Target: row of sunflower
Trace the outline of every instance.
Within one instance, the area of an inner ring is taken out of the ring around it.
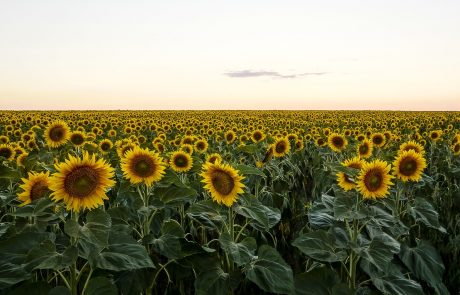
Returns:
[[[7,293],[17,294],[33,287],[43,294],[90,294],[96,292],[131,294],[176,293],[224,294],[233,293],[329,294],[340,291],[345,294],[376,292],[395,294],[449,293],[458,291],[460,276],[455,266],[459,261],[460,250],[455,242],[460,236],[455,219],[460,210],[458,174],[460,170],[460,117],[459,113],[411,112],[215,111],[121,112],[3,112],[0,121],[0,221],[0,288]]]

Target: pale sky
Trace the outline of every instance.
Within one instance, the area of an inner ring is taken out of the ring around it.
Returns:
[[[0,0],[0,110],[19,109],[355,109],[460,110],[460,0],[405,0],[367,1],[363,0],[297,1],[242,0],[216,1],[185,0],[181,1],[91,0],[72,1],[60,0]]]

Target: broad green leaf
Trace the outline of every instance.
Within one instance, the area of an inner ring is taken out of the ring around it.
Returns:
[[[351,196],[347,195],[341,195],[336,197],[335,197],[333,206],[334,214],[335,219],[343,221],[344,219],[351,220],[357,220],[365,218],[367,214],[366,210],[362,209],[357,206],[358,201],[356,197],[352,195]]]
[[[239,243],[233,242],[228,232],[225,231],[220,235],[219,240],[221,247],[232,259],[236,264],[240,266],[245,264],[251,261],[257,248],[257,244],[255,239],[251,237],[247,237]]]
[[[342,261],[346,259],[347,255],[346,251],[340,249],[338,244],[336,243],[336,239],[333,233],[322,230],[311,232],[304,234],[300,235],[291,245],[298,247],[301,252],[310,257],[317,260],[327,262],[331,262]]]
[[[20,284],[20,285],[9,292],[8,291],[8,295],[28,295],[32,294],[37,295],[48,295],[52,287],[48,284],[45,282],[40,281],[38,282],[28,283],[24,284]]]
[[[264,177],[266,177],[266,175],[259,169],[255,167],[241,164],[237,165],[234,167],[239,171],[239,174],[243,176],[248,175],[256,175]]]
[[[91,278],[88,284],[84,295],[117,295],[118,293],[118,289],[108,278],[104,277],[94,277],[96,278]]]
[[[207,200],[200,201],[191,205],[187,211],[187,215],[191,218],[197,221],[201,224],[210,229],[215,229],[220,228],[222,223],[224,220],[224,216],[226,216],[225,210],[223,210],[223,207],[209,199]]]
[[[403,276],[388,275],[384,276],[372,278],[373,283],[377,289],[386,294],[399,295],[423,295],[424,293],[419,283],[415,281],[408,279]]]
[[[439,221],[439,217],[437,212],[434,208],[431,203],[430,203],[425,199],[420,197],[416,197],[414,201],[414,206],[409,208],[409,212],[415,220],[421,222],[427,226],[438,230],[442,232],[446,232],[446,230],[440,225]]]
[[[213,294],[217,295],[221,294],[224,295],[228,294],[230,286],[230,278],[229,274],[224,272],[221,268],[211,268],[211,269],[201,272],[197,276],[195,280],[195,290],[196,294],[201,295]]]
[[[437,294],[450,294],[442,282],[444,270],[444,265],[440,256],[434,247],[426,241],[420,241],[416,247],[410,248],[405,245],[402,245],[400,255],[401,259],[409,270],[419,279],[423,280],[435,289]]]
[[[359,256],[366,259],[371,263],[378,269],[385,272],[387,270],[389,263],[394,259],[394,254],[398,254],[400,251],[400,246],[399,242],[387,234],[383,233],[381,235],[374,237],[370,243],[366,246],[362,248],[354,249],[356,253],[357,252]]]
[[[307,295],[330,294],[334,295],[343,294],[353,294],[347,285],[342,284],[339,275],[335,271],[325,267],[316,268],[306,273],[302,273],[295,276],[295,295]]]
[[[182,204],[187,202],[191,202],[197,195],[197,191],[192,188],[185,186],[181,186],[171,185],[167,187],[157,187],[154,191],[154,195],[159,197],[163,203],[168,204]]]
[[[279,209],[266,206],[261,203],[255,197],[250,195],[246,195],[241,197],[241,204],[235,207],[237,213],[250,219],[254,221],[252,224],[256,229],[261,230],[267,231],[274,226],[279,222],[281,218],[281,214]]]
[[[267,245],[263,245],[258,249],[257,258],[248,264],[245,269],[246,277],[264,291],[268,292],[284,294],[291,294],[294,290],[294,281],[291,267],[285,262],[277,250]]]

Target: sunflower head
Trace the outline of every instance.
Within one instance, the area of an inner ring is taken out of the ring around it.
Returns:
[[[69,140],[70,134],[70,130],[66,122],[65,122],[61,120],[57,120],[49,125],[46,129],[45,132],[45,138],[47,145],[53,148],[56,148],[64,144]]]
[[[422,155],[418,153],[411,149],[411,150],[404,151],[400,153],[395,160],[393,164],[394,167],[393,170],[396,177],[404,182],[411,181],[419,181],[421,177],[423,171],[426,167],[426,161]]]
[[[343,172],[339,172],[335,175],[337,176],[337,181],[339,186],[346,191],[348,191],[356,187],[356,182],[352,177],[347,174]],[[364,163],[365,163],[360,157],[356,157],[354,158],[345,160],[342,164],[342,166],[357,170],[358,171],[362,169]]]
[[[452,144],[451,148],[453,152],[454,155],[456,156],[460,155],[460,143],[457,143],[453,145]]]
[[[9,144],[0,144],[0,158],[3,158],[9,161],[14,159],[15,155],[15,151],[13,147]]]
[[[344,150],[348,144],[348,142],[346,138],[340,134],[334,133],[332,133],[332,134],[328,136],[328,145],[332,150],[336,152],[340,152]]]
[[[180,147],[180,151],[181,150],[189,154],[192,154],[194,150],[193,145],[189,144],[184,144]]]
[[[384,134],[380,133],[375,133],[371,135],[371,140],[374,146],[378,147],[382,147],[384,146],[386,142],[386,138]]]
[[[287,138],[283,137],[276,140],[274,144],[273,142],[272,148],[273,156],[278,157],[282,157],[289,153],[290,149],[290,144]]]
[[[85,141],[85,135],[83,132],[79,131],[75,131],[71,133],[70,138],[70,142],[75,146],[79,147],[83,145],[84,145]]]
[[[252,132],[251,137],[252,141],[256,143],[257,143],[265,139],[265,134],[260,130],[254,130],[256,131]]]
[[[108,139],[103,139],[99,144],[98,146],[100,151],[104,154],[108,153],[111,149],[112,149],[113,145],[112,141]]]
[[[206,161],[207,162],[213,163],[213,164],[217,162],[221,162],[222,160],[222,156],[220,154],[216,153],[212,153],[207,156]]]
[[[147,149],[143,149],[139,147],[135,147],[135,148],[126,152],[125,156],[121,162],[121,166],[124,176],[133,184],[137,184],[144,183],[148,186],[150,186],[155,182],[160,181],[164,174],[165,167],[163,163],[163,159],[156,153]]]
[[[366,139],[364,139],[357,147],[357,152],[360,157],[365,158],[369,158],[372,154],[373,150],[373,146],[372,142]]]
[[[20,206],[23,206],[29,204],[35,200],[45,197],[49,192],[49,187],[50,183],[49,176],[49,172],[39,172],[41,173],[33,172],[28,172],[28,178],[22,178],[23,184],[19,187],[24,191],[17,195],[19,200],[23,202]]]
[[[219,162],[214,163],[206,162],[203,166],[203,172],[200,174],[203,178],[202,182],[205,183],[204,188],[209,191],[213,200],[230,207],[237,201],[238,194],[243,193],[244,184],[241,182],[245,177],[240,176],[237,170],[230,166]]]
[[[376,160],[369,163],[364,163],[359,175],[358,178],[357,188],[361,193],[365,199],[371,199],[384,198],[389,192],[389,187],[393,184],[390,179],[395,178],[390,174],[391,166],[384,161],[380,160]]]
[[[190,170],[192,168],[193,164],[193,160],[191,156],[187,153],[183,151],[175,151],[171,156],[169,162],[170,167],[175,171],[178,172],[186,172]]]
[[[50,197],[56,202],[61,200],[65,203],[68,210],[72,210],[76,212],[86,209],[93,209],[99,206],[103,205],[103,200],[107,200],[106,191],[116,183],[113,179],[114,173],[114,169],[102,159],[96,159],[95,155],[90,156],[88,152],[84,152],[83,157],[75,157],[70,154],[66,161],[55,165],[57,172],[52,175],[50,181],[50,188],[53,192]]]
[[[194,149],[198,152],[201,153],[205,153],[207,151],[208,147],[208,142],[205,140],[204,140],[200,139],[202,140],[197,140],[194,145]]]
[[[415,141],[411,140],[402,144],[401,145],[399,149],[399,153],[406,151],[412,150],[416,152],[416,153],[423,154],[425,153],[424,147],[420,144]]]

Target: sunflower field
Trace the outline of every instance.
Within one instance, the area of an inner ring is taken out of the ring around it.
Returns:
[[[460,112],[320,111],[76,111],[72,112],[0,111],[0,294],[216,294],[460,294]]]

